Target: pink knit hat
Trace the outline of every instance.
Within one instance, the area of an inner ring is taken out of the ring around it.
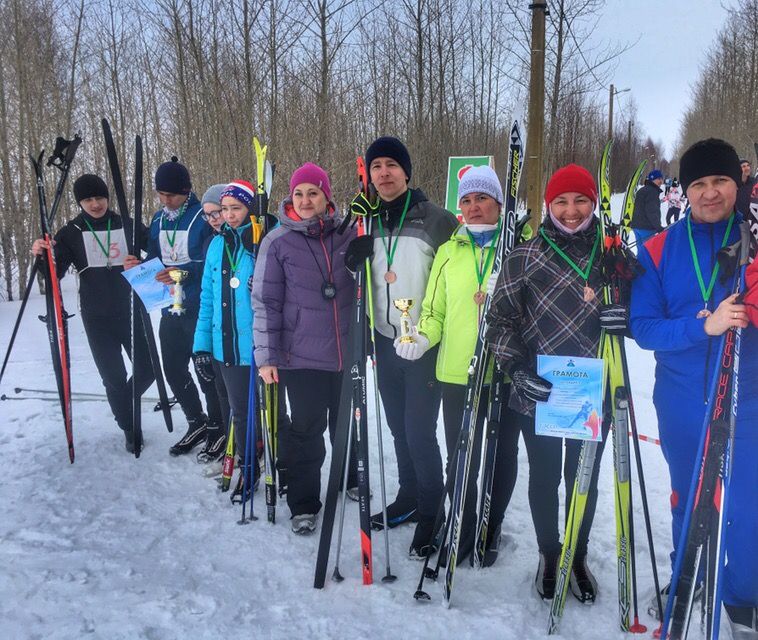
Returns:
[[[313,184],[322,190],[329,202],[332,196],[329,178],[325,170],[313,163],[307,162],[300,167],[292,174],[289,185],[290,189],[290,197],[293,194],[295,187],[300,184],[307,183]]]

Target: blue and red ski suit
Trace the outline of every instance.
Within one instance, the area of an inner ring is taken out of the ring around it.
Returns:
[[[705,319],[696,317],[704,305],[694,266],[687,225],[691,215],[689,209],[684,218],[645,242],[639,250],[639,261],[646,271],[634,281],[631,304],[631,331],[639,347],[655,351],[656,369],[653,400],[657,414],[662,450],[670,470],[673,547],[672,562],[679,542],[694,467],[703,426],[711,380],[719,366],[718,357],[721,336],[711,337],[704,332]],[[727,563],[724,578],[723,602],[737,606],[757,606],[758,599],[758,329],[751,325],[742,331],[738,378],[738,407],[726,530]],[[691,220],[692,236],[706,288],[728,225],[726,220],[711,224]],[[711,312],[732,293],[733,279],[723,282],[719,274],[707,307]],[[739,241],[742,216],[737,213],[726,244]]]

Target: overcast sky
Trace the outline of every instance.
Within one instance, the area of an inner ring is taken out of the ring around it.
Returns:
[[[652,139],[663,141],[667,157],[673,153],[680,127],[680,119],[690,101],[689,88],[698,76],[700,65],[717,32],[725,22],[727,14],[720,0],[607,0],[604,15],[598,27],[610,36],[601,38],[607,42],[610,37],[615,37],[617,41],[632,43],[639,37],[639,42],[620,58],[616,71],[606,84],[614,83],[618,89],[630,88],[638,107],[638,119]],[[623,110],[627,94],[617,96]]]

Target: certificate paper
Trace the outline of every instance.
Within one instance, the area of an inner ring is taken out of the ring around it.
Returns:
[[[603,359],[576,357],[537,355],[537,373],[553,384],[549,402],[536,402],[535,434],[540,435],[599,441],[603,439],[601,434],[604,370],[604,363]]]
[[[144,304],[148,312],[168,306],[174,301],[168,286],[155,280],[156,274],[165,268],[158,258],[154,258],[128,270],[123,271],[122,274],[130,284]]]

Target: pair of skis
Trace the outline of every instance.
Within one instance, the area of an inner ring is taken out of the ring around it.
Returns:
[[[719,637],[722,602],[723,577],[726,555],[727,516],[738,404],[738,382],[742,328],[732,327],[723,335],[719,351],[718,364],[711,381],[709,397],[698,450],[700,464],[694,467],[685,515],[674,564],[669,597],[666,606],[660,637],[681,640],[687,637],[699,581],[704,577],[703,609],[705,616],[705,638],[715,640]],[[746,219],[741,228],[739,250],[730,258],[737,261],[732,292],[743,293],[746,266],[754,261],[758,248],[758,191],[754,189]]]
[[[355,268],[355,294],[342,380],[338,420],[332,451],[330,470],[324,506],[314,579],[314,588],[324,588],[337,506],[337,499],[341,483],[343,492],[349,488],[343,484],[347,481],[351,447],[355,441],[357,455],[357,472],[362,579],[365,586],[373,583],[373,560],[371,528],[368,439],[367,378],[366,362],[368,357],[367,340],[368,334],[367,319],[372,313],[370,295],[370,266],[368,260]],[[382,479],[382,495],[386,559],[386,574],[381,580],[388,583],[396,578],[391,574],[386,516],[386,498],[383,475],[383,460],[380,460]],[[363,158],[357,158],[358,177],[361,191],[368,202],[374,198],[369,188],[368,173]],[[365,211],[365,215],[355,217],[359,235],[371,235],[374,211]],[[338,568],[344,515],[344,493],[338,540],[337,565],[332,577],[336,581],[343,580]],[[378,391],[374,386],[380,452],[382,456]]]
[[[52,205],[48,211],[45,191],[43,169],[44,149],[37,158],[30,157],[35,174],[39,206],[41,234],[47,245],[44,255],[35,261],[22,305],[3,366],[4,371],[37,269],[42,268],[45,282],[46,315],[42,318],[46,323],[54,370],[66,437],[69,459],[72,464],[75,459],[73,432],[70,366],[67,315],[64,308],[54,256],[52,225],[61,201],[65,184],[78,147],[81,143],[81,138],[77,135],[70,141],[57,137],[55,149],[46,165],[56,167],[60,173]]]
[[[450,607],[461,538],[463,512],[469,487],[470,469],[475,450],[477,416],[480,410],[480,399],[486,375],[493,360],[486,339],[488,326],[486,318],[492,298],[487,296],[483,305],[475,349],[469,366],[462,423],[455,449],[451,456],[454,463],[448,476],[444,493],[437,512],[433,529],[435,534],[442,524],[448,492],[452,489],[452,499],[445,521],[443,544],[447,551],[447,562],[443,587],[443,602],[446,607]],[[489,517],[494,478],[494,470],[504,390],[504,372],[495,363],[491,384],[487,420],[482,446],[482,481],[473,554],[475,567],[481,567],[489,536]],[[523,164],[525,141],[519,118],[515,118],[511,127],[505,188],[505,214],[493,261],[492,274],[499,271],[505,258],[517,242],[516,206],[519,181]],[[432,598],[422,589],[426,577],[435,581],[439,574],[442,554],[438,554],[436,569],[429,569],[430,554],[426,556],[414,599],[426,602]]]
[[[278,397],[277,384],[267,385],[260,380],[255,363],[253,345],[251,355],[251,372],[249,384],[248,411],[246,426],[246,442],[243,467],[240,472],[242,479],[242,514],[239,523],[243,524],[256,519],[253,506],[254,480],[253,465],[257,465],[257,436],[256,421],[259,420],[264,444],[264,477],[266,485],[267,520],[275,524],[276,500],[276,435],[275,431],[278,414],[278,405],[270,402]],[[267,160],[268,146],[261,144],[258,138],[254,136],[253,145],[256,157],[256,194],[258,213],[251,216],[251,229],[253,245],[253,258],[257,258],[258,249],[263,238],[273,224],[272,216],[267,211],[275,167]],[[222,490],[228,489],[234,463],[234,450],[233,427],[230,423],[226,456],[224,460],[222,476]],[[245,514],[248,500],[250,504],[249,517]]]
[[[161,409],[168,432],[174,431],[170,405],[152,324],[149,314],[133,288],[130,293],[130,355],[132,366],[132,433],[135,457],[139,458],[143,442],[141,415],[141,395],[136,374],[143,369],[138,348],[140,333],[144,335],[147,345],[149,358],[159,395]],[[135,136],[135,160],[133,217],[130,216],[125,189],[112,131],[108,120],[103,118],[101,122],[108,161],[120,216],[126,230],[127,220],[132,222],[132,236],[130,240],[127,234],[127,243],[130,254],[140,258],[142,249],[141,240],[143,197],[143,147],[140,135]]]
[[[614,456],[614,505],[616,524],[616,552],[619,623],[621,630],[633,633],[643,633],[648,629],[639,622],[631,476],[631,453],[629,445],[630,432],[632,437],[656,593],[660,593],[649,510],[623,336],[602,333],[600,343],[600,356],[606,361],[608,391],[605,395],[612,403],[612,433]],[[612,141],[608,141],[603,151],[598,175],[600,219],[604,243],[604,257],[606,284],[603,292],[605,304],[624,304],[628,299],[628,283],[622,276],[629,246],[630,231],[628,226],[633,211],[635,191],[647,163],[640,163],[629,181],[624,199],[620,228],[612,221],[610,176],[610,156]],[[590,490],[598,443],[594,441],[585,441],[581,449],[558,568],[555,594],[551,606],[548,623],[548,634],[556,633],[564,610],[577,544]]]

